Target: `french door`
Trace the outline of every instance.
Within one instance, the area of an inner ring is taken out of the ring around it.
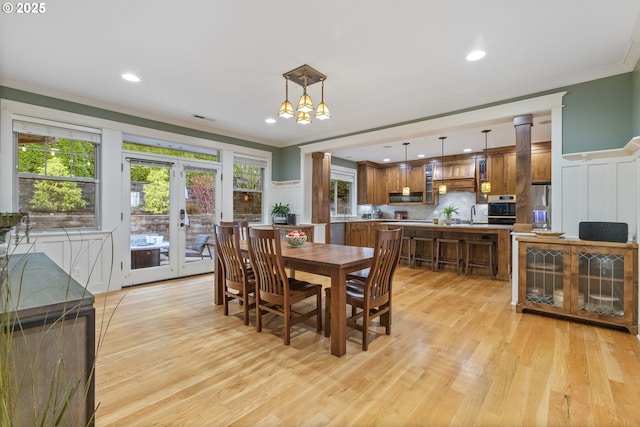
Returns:
[[[220,180],[219,165],[191,159],[178,159],[140,153],[123,154],[123,192],[126,196],[122,217],[125,234],[123,256],[124,286],[151,282],[210,272],[214,270],[213,231],[216,220],[216,206],[220,206]]]

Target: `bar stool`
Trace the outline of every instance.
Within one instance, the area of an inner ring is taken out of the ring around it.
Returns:
[[[435,255],[435,243],[436,239],[432,237],[414,236],[413,241],[413,263],[415,268],[416,262],[426,262],[430,264],[432,270],[435,270],[435,265],[434,261]],[[429,248],[429,252],[428,257],[424,255],[424,248],[425,250],[427,245]]]
[[[465,275],[468,275],[470,267],[488,268],[490,272],[490,276],[494,278],[496,274],[496,270],[495,259],[494,255],[495,245],[493,241],[489,240],[467,240],[466,243],[466,256]],[[475,261],[472,259],[473,253],[473,247],[477,247],[479,246],[488,248],[489,252],[488,261],[489,262],[485,263],[479,261]]]
[[[403,236],[402,239],[401,253],[399,258],[400,260],[405,259],[407,260],[407,265],[409,268],[413,268],[413,255],[414,257],[413,248],[414,248],[413,243],[413,236]],[[406,253],[405,250],[405,243],[406,245]]]
[[[455,265],[457,274],[460,274],[462,263],[463,265],[464,260],[462,257],[462,247],[463,241],[458,239],[438,238],[436,241],[436,252],[435,269],[440,270],[442,264],[448,264]],[[442,253],[445,248],[447,244],[451,244],[455,245],[455,251],[456,253],[455,258],[444,258]]]

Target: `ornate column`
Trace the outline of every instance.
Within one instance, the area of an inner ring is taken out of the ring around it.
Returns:
[[[330,169],[331,159],[330,154],[326,154],[322,152],[312,152],[312,223],[322,223],[326,224],[325,231],[325,242],[330,243],[330,197],[329,193],[330,189]]]
[[[530,194],[531,190],[531,128],[533,124],[533,116],[529,113],[528,115],[518,116],[514,118],[514,125],[516,132],[516,222],[514,225],[514,232],[528,232],[532,230],[532,211]]]

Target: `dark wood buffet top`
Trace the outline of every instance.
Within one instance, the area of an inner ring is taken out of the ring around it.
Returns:
[[[48,315],[59,316],[62,311],[66,313],[85,308],[93,308],[94,297],[88,290],[69,275],[43,253],[31,253],[27,254],[16,254],[9,257],[8,271],[11,291],[11,300],[8,309],[13,314],[17,313],[23,323],[34,318],[42,319]]]

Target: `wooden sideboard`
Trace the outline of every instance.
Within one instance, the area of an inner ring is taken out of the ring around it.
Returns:
[[[39,425],[44,412],[48,412],[46,425],[53,423],[63,405],[67,405],[59,425],[72,426],[94,425],[95,404],[94,389],[95,335],[95,321],[94,296],[41,252],[22,255],[12,255],[9,259],[8,275],[9,287],[3,285],[2,291],[10,290],[10,302],[3,304],[3,324],[10,322],[13,331],[10,348],[2,356],[7,358],[11,367],[10,381],[15,425]],[[56,394],[49,391],[52,384],[58,388]]]
[[[520,237],[518,248],[518,293],[517,312],[532,311],[625,328],[634,335],[638,335],[638,243],[620,243],[600,242],[572,239]]]

